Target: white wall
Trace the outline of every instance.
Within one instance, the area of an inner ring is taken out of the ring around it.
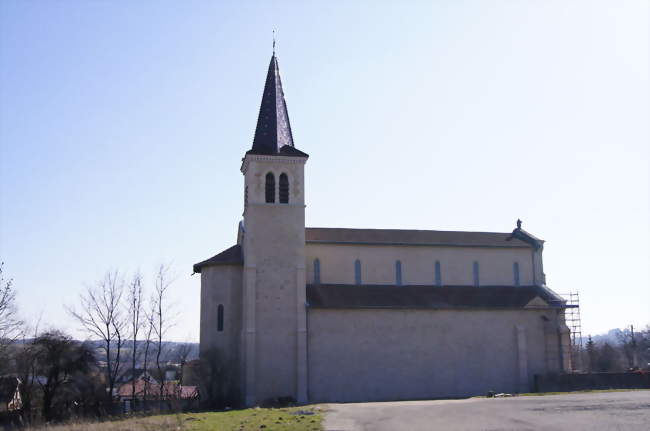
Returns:
[[[200,331],[200,354],[202,358],[221,362],[226,370],[227,380],[224,384],[223,392],[230,400],[239,400],[241,393],[241,387],[242,383],[240,378],[241,362],[240,348],[242,324],[242,267],[238,265],[203,266],[201,273],[201,308]],[[224,308],[224,320],[223,331],[218,331],[218,307],[220,303]]]
[[[331,402],[374,401],[408,399],[427,399],[439,397],[460,397],[486,394],[489,390],[512,393],[532,389],[534,374],[557,370],[559,363],[557,346],[559,342],[557,332],[549,331],[542,314],[555,323],[558,319],[555,310],[339,310],[310,309],[308,313],[309,333],[309,393],[311,402]],[[520,351],[517,338],[516,326],[524,327],[526,355],[523,359],[525,381],[520,382]]]
[[[520,285],[533,285],[532,249],[512,248],[453,247],[416,246],[347,245],[306,243],[306,257],[307,279],[310,284],[314,279],[314,259],[318,258],[320,262],[321,283],[342,284],[355,284],[354,262],[358,258],[361,262],[363,284],[395,284],[395,261],[400,259],[402,267],[402,283],[431,285],[435,283],[435,262],[439,260],[441,265],[442,285],[473,285],[473,261],[479,261],[480,285],[514,285],[513,267],[514,261],[519,263]]]

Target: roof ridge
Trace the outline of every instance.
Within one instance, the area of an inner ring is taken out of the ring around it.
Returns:
[[[510,232],[483,231],[470,231],[450,230],[428,229],[407,229],[385,228],[364,228],[322,227],[305,227],[305,229],[329,229],[333,230],[335,229],[339,230],[374,231],[388,231],[411,232],[437,232],[460,233],[469,233],[492,234],[510,234]]]

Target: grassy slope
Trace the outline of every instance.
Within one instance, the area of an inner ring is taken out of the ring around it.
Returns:
[[[137,418],[133,418],[109,422],[97,423],[82,423],[56,426],[47,428],[48,431],[186,431],[312,431],[321,430],[322,412],[319,407],[300,407],[296,408],[267,409],[259,408],[221,412],[174,414]],[[314,414],[300,414],[303,412],[314,412]]]
[[[250,409],[218,413],[196,414],[184,415],[188,430],[195,431],[238,430],[250,431],[262,429],[266,431],[314,431],[321,430],[321,414],[312,408],[287,408],[283,409]],[[306,411],[317,413],[312,415],[299,414]]]

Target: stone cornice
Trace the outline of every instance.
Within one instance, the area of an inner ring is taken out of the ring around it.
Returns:
[[[309,157],[298,157],[279,155],[265,155],[247,154],[242,160],[241,172],[245,175],[251,161],[266,163],[276,163],[280,162],[286,164],[305,164],[308,158]]]

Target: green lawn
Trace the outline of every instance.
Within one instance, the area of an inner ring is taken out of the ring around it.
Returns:
[[[301,407],[303,408],[290,408],[264,409],[260,408],[213,413],[188,414],[180,415],[188,431],[228,431],[232,430],[249,431],[316,431],[321,430],[321,423],[322,417],[320,409]]]
[[[136,417],[98,423],[79,423],[47,427],[47,431],[318,431],[322,430],[321,423],[323,418],[321,406],[305,406],[303,407],[281,408],[257,408],[219,412],[190,413],[161,415],[146,417]]]

